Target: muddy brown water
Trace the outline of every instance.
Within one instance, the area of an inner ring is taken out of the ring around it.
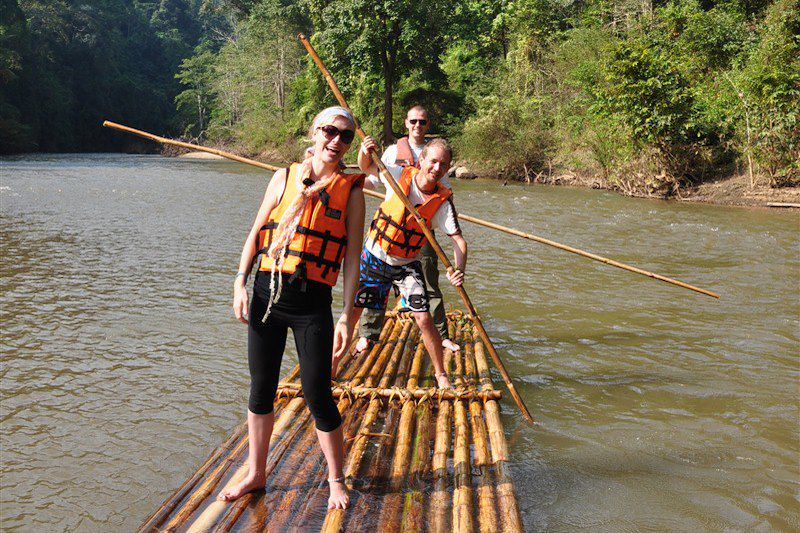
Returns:
[[[797,530],[800,526],[800,428],[798,397],[800,318],[800,218],[797,211],[731,208],[630,199],[606,192],[473,181],[455,183],[456,202],[461,211],[605,255],[718,292],[719,301],[464,222],[463,231],[471,246],[467,287],[525,401],[540,424],[529,430],[507,396],[502,402],[518,496],[526,530]],[[245,415],[248,380],[244,328],[230,316],[231,286],[242,242],[269,176],[240,164],[121,155],[48,155],[0,160],[0,194],[2,358],[2,528],[23,531],[113,531],[133,529],[182,483]],[[284,371],[296,361],[291,347],[284,360]],[[457,305],[455,291],[446,290],[445,299]]]

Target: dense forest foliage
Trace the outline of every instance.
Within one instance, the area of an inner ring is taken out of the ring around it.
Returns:
[[[420,102],[431,111],[435,132],[454,139],[459,157],[478,170],[512,178],[552,180],[563,174],[593,176],[627,192],[670,194],[682,186],[725,174],[743,173],[777,186],[798,182],[800,173],[800,0],[446,0],[407,1],[389,0],[0,0],[4,3],[0,23],[0,147],[1,151],[114,149],[120,139],[98,128],[103,117],[158,132],[229,146],[246,153],[267,152],[287,158],[297,154],[311,116],[334,100],[295,35],[301,31],[309,35],[367,130],[387,141],[401,131],[405,108]]]

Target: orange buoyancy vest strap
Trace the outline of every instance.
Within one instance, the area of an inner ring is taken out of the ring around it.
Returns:
[[[427,240],[416,219],[411,215],[397,196],[393,194],[380,205],[371,223],[370,238],[380,246],[388,254],[396,257],[411,258],[415,257]],[[437,184],[437,188],[427,198],[423,204],[415,206],[429,228],[432,220],[438,210],[452,195],[452,191],[448,188]],[[413,167],[405,167],[402,172],[398,184],[407,197],[412,187],[412,181],[420,169]]]
[[[309,201],[302,214],[295,233],[285,252],[285,257],[281,271],[300,278],[321,282],[332,286],[335,285],[347,245],[346,212],[349,196],[353,186],[359,186],[365,175],[340,173],[319,193],[318,197]],[[279,204],[271,212],[267,222],[261,229],[259,236],[259,253],[263,253],[259,269],[269,271],[273,268],[274,260],[266,254],[273,240],[274,233],[278,226],[283,215],[299,192],[297,173],[300,168],[300,164],[292,164],[289,170],[284,191]]]
[[[415,161],[413,150],[411,148],[409,138],[406,136],[397,140],[397,150],[396,154],[395,165],[404,167],[409,166],[414,166],[419,168],[419,163]]]

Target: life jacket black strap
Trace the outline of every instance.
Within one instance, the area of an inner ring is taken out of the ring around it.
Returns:
[[[411,253],[415,252],[421,249],[425,241],[425,237],[424,233],[397,223],[390,217],[379,207],[378,212],[371,224],[371,228],[375,233],[376,237]],[[395,240],[388,236],[388,226],[392,226],[397,229],[402,237],[401,241]],[[416,237],[416,242],[411,241]],[[383,222],[383,227],[380,226]]]

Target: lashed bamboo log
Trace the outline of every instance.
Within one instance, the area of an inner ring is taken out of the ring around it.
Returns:
[[[360,489],[361,495],[358,506],[353,507],[348,516],[347,528],[352,531],[369,531],[374,530],[374,519],[367,519],[368,514],[375,512],[375,506],[380,503],[380,497],[374,492],[378,485],[384,482],[388,476],[388,471],[391,464],[385,459],[393,444],[391,439],[379,439],[363,476],[365,485]],[[389,409],[385,419],[385,423],[381,430],[384,434],[395,435],[400,417],[397,409]]]
[[[427,352],[422,341],[417,346],[407,382],[407,389],[416,389],[422,376],[422,366],[424,359],[424,354]]]
[[[289,426],[294,420],[296,413],[305,406],[303,398],[293,398],[280,413],[274,425],[272,438],[276,443],[282,440]],[[225,511],[229,503],[214,500],[188,528],[188,532],[208,531]],[[209,496],[216,486],[216,483],[194,493],[193,497],[197,496],[197,505],[182,516],[176,516],[170,523],[168,527],[178,527],[194,510],[199,504]],[[247,475],[248,467],[246,460],[242,465],[236,470],[224,488],[229,488],[240,482]],[[246,438],[243,442],[242,451],[247,445]],[[190,509],[186,505],[183,509]]]
[[[279,532],[287,530],[290,526],[289,521],[297,507],[303,504],[297,499],[304,494],[308,500],[314,499],[309,490],[309,485],[314,486],[314,479],[319,471],[326,472],[325,461],[316,444],[316,431],[311,423],[308,430],[310,436],[306,445],[298,448],[294,458],[296,465],[293,474],[289,476],[281,488],[283,496],[272,510],[250,524],[256,529],[262,529],[265,525],[268,532]],[[337,405],[340,412],[345,412],[351,403],[350,398],[342,398]]]
[[[478,520],[479,531],[483,533],[493,533],[497,531],[497,524],[494,493],[490,468],[491,461],[486,428],[483,417],[482,402],[472,400],[469,404],[470,418],[470,425],[474,450],[473,469],[477,468],[480,473],[477,486]]]
[[[413,324],[411,320],[404,320],[400,335],[391,351],[391,356],[387,357],[382,351],[363,383],[368,387],[372,386],[378,378],[386,375],[391,360],[397,358],[396,354],[402,353],[403,348],[410,338]],[[302,530],[310,529],[310,517],[315,517],[321,502],[317,501],[319,496],[323,491],[319,488],[325,484],[322,475],[318,474],[315,485],[316,489],[310,490],[305,505],[301,512],[296,527]],[[351,410],[345,414],[346,422],[344,429],[345,443],[345,457],[351,452],[360,414],[367,402],[360,398]]]
[[[431,403],[430,398],[425,398],[418,403],[416,416],[417,422],[410,469],[410,492],[405,496],[401,531],[418,533],[425,529],[424,502],[424,495],[422,489],[425,478],[430,468],[430,443]]]
[[[447,490],[449,483],[449,476],[447,465],[451,441],[452,402],[439,402],[436,426],[436,433],[432,465],[434,481],[434,488],[431,498],[431,518],[430,529],[432,533],[444,533],[450,530],[449,526],[450,522],[450,498]]]
[[[195,487],[201,479],[207,475],[210,468],[216,466],[217,462],[231,453],[232,449],[236,444],[244,435],[247,428],[246,422],[238,426],[223,444],[216,448],[215,450],[207,460],[194,475],[181,486],[139,529],[140,532],[151,531],[159,527]]]
[[[455,422],[454,460],[454,482],[453,499],[452,522],[454,531],[465,532],[473,531],[474,527],[473,516],[471,468],[470,460],[469,437],[468,421],[464,401],[458,400],[454,402]]]
[[[497,483],[495,487],[499,522],[502,532],[519,532],[523,531],[521,516],[514,489],[507,465],[509,459],[506,441],[501,421],[498,402],[494,400],[489,400],[484,403],[484,409],[491,447],[491,457]],[[479,337],[475,336],[474,354],[478,375],[482,390],[487,391],[493,389],[489,367],[484,353],[484,349]]]
[[[454,407],[455,435],[453,455],[453,487],[452,526],[454,531],[465,532],[473,531],[474,527],[473,518],[471,468],[467,411],[464,401],[455,400]],[[454,355],[456,370],[454,383],[457,388],[463,386],[465,382],[463,378],[463,348]],[[466,337],[463,333],[466,325],[459,328],[459,337],[462,341]]]
[[[358,432],[355,436],[348,454],[345,469],[346,482],[349,490],[353,489],[352,479],[357,475],[364,454],[364,450],[368,440],[368,434],[379,413],[382,403],[378,394],[371,394],[369,405],[365,414]],[[406,345],[413,345],[417,336],[416,330],[412,329],[413,323],[408,320],[408,329],[403,331],[402,336],[405,341],[396,343],[384,370],[380,376],[379,387],[386,388],[393,378],[398,367]],[[328,532],[340,531],[345,517],[345,510],[335,509],[327,512],[321,531]],[[365,382],[366,386],[371,386],[378,373],[371,373]],[[388,330],[385,323],[382,333]],[[361,409],[353,409],[353,412],[359,412]]]
[[[416,404],[411,398],[405,398],[403,403],[391,468],[389,482],[389,493],[384,498],[379,523],[379,530],[383,533],[393,533],[399,531],[399,516],[403,502],[403,496],[401,492],[405,484],[411,458],[415,424]],[[426,373],[425,363],[429,360],[424,355],[424,345],[420,341],[414,355],[414,359],[407,383],[407,387],[417,387],[420,380]]]

